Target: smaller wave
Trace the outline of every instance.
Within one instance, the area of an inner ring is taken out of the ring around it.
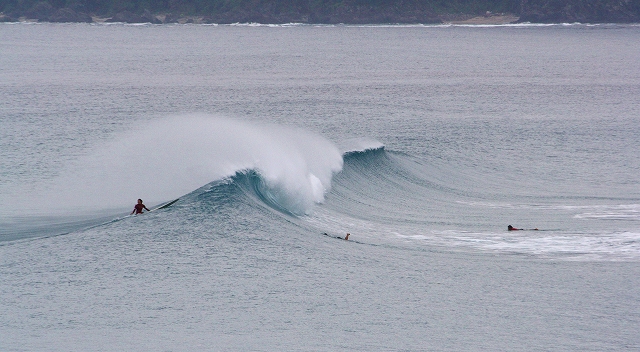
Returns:
[[[610,220],[617,220],[640,221],[640,204],[631,204],[629,205],[598,206],[586,208],[590,210],[573,216],[577,219],[587,219]]]
[[[359,138],[355,139],[350,139],[340,142],[340,148],[343,152],[343,156],[349,155],[353,153],[364,152],[372,150],[381,150],[385,148],[384,144],[375,139],[367,138]]]

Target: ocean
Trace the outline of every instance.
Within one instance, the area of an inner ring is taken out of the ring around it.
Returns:
[[[640,26],[567,24],[389,26],[69,24],[1,23],[0,34],[0,351],[640,351]],[[130,215],[139,197],[152,212]]]

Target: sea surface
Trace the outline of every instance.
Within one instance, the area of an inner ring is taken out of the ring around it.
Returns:
[[[0,23],[0,351],[640,351],[640,25],[586,25],[582,24],[475,26],[148,25]],[[129,216],[139,197],[152,212]],[[176,198],[177,202],[161,210],[155,208]],[[523,230],[507,232],[507,224]]]

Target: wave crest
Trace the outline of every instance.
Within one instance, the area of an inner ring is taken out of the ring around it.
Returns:
[[[24,199],[24,207],[40,204],[43,213],[76,211],[80,204],[92,203],[93,209],[113,209],[132,205],[138,197],[149,203],[161,202],[187,194],[213,181],[220,180],[246,170],[255,170],[262,180],[261,193],[267,199],[294,214],[307,213],[315,203],[323,202],[325,194],[330,188],[333,175],[342,169],[343,161],[340,150],[330,141],[321,136],[311,132],[283,126],[252,124],[232,119],[202,115],[186,115],[146,122],[134,129],[120,134],[68,167],[50,185],[43,185],[36,202],[32,199]]]

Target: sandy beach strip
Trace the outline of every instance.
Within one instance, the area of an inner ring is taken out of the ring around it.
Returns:
[[[468,19],[462,20],[447,21],[446,23],[452,24],[463,25],[500,25],[513,23],[517,21],[520,17],[510,14],[493,14],[489,15],[473,17]]]

